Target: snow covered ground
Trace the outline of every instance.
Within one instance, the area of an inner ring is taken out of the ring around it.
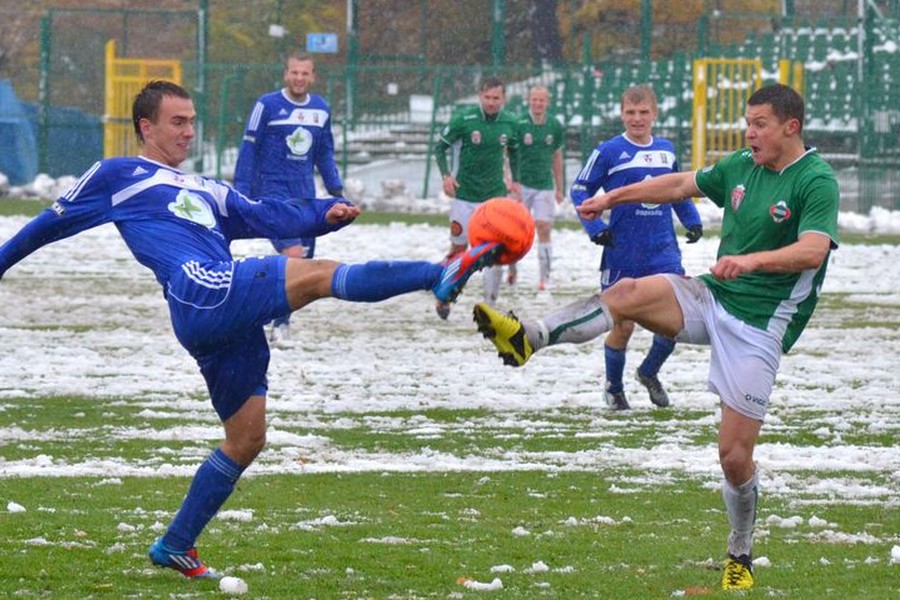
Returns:
[[[324,300],[294,314],[294,343],[274,349],[270,373],[270,445],[248,473],[560,469],[591,470],[599,465],[646,470],[646,485],[668,473],[682,473],[717,485],[720,476],[715,445],[696,441],[697,428],[715,427],[717,400],[706,388],[708,348],[680,345],[661,373],[675,404],[666,418],[659,418],[633,380],[625,383],[634,410],[628,414],[613,413],[602,406],[602,343],[550,348],[521,369],[505,368],[471,322],[471,305],[480,300],[481,274],[475,275],[446,323],[435,316],[431,296],[423,291],[371,306]],[[8,272],[0,285],[0,441],[24,445],[44,439],[86,435],[75,430],[28,431],[2,415],[15,399],[59,395],[80,395],[139,404],[145,415],[176,417],[169,428],[153,429],[141,424],[102,432],[106,435],[158,440],[216,441],[222,436],[195,364],[172,336],[161,292],[150,273],[135,263],[110,225],[42,249]],[[832,257],[822,305],[795,349],[785,358],[757,456],[766,492],[821,502],[898,504],[900,456],[896,448],[865,442],[876,435],[900,440],[900,329],[900,246],[845,244]],[[577,452],[490,452],[456,455],[428,450],[399,454],[331,446],[329,430],[362,427],[433,439],[449,433],[447,425],[421,414],[434,408],[488,410],[488,416],[466,427],[575,435],[597,441],[594,449]],[[596,289],[599,252],[580,231],[556,230],[553,292],[536,292],[537,258],[529,255],[521,264],[519,285],[502,291],[500,306],[535,316]],[[353,262],[390,258],[437,261],[447,245],[445,227],[397,224],[357,225],[320,239],[318,255]],[[191,475],[196,465],[136,464],[115,456],[72,461],[63,455],[0,460],[0,477],[90,474],[108,476]],[[702,273],[714,262],[716,238],[683,247],[688,273]],[[650,428],[654,437],[639,448],[617,444],[616,437],[630,430]],[[633,371],[649,344],[649,334],[639,330],[628,352],[628,373]],[[236,256],[270,253],[265,240],[235,243]],[[559,427],[567,410],[589,414],[589,426],[579,429]],[[27,222],[24,217],[0,217],[0,241]],[[819,443],[803,443],[811,432]]]

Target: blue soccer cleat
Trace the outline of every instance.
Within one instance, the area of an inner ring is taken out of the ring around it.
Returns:
[[[220,577],[216,572],[208,568],[199,558],[196,548],[191,548],[185,551],[177,551],[169,549],[159,538],[151,547],[149,551],[149,557],[155,565],[176,570],[186,577],[192,579],[216,579]]]
[[[454,302],[470,277],[475,272],[496,263],[497,259],[504,249],[502,244],[495,242],[485,242],[459,254],[445,266],[439,280],[433,288],[433,292],[438,301],[443,304]]]

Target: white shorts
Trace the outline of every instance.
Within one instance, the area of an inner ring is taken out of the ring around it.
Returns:
[[[522,200],[526,207],[531,211],[533,216],[536,221],[553,222],[555,217],[556,209],[555,190],[540,190],[521,186]]]
[[[666,274],[666,279],[671,283],[684,317],[684,328],[674,339],[679,342],[709,345],[711,349],[710,369],[708,383],[709,389],[718,395],[723,403],[745,416],[760,421],[764,421],[782,353],[780,341],[771,333],[748,324],[731,315],[716,301],[708,287],[699,279]]]
[[[472,214],[480,205],[480,203],[467,201],[454,198],[451,202],[450,213],[450,239],[452,244],[462,246],[468,246],[468,223]]]

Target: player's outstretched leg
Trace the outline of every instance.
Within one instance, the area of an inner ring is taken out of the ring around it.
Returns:
[[[440,278],[433,288],[433,292],[438,301],[444,303],[454,302],[473,273],[483,268],[495,264],[499,256],[503,251],[503,245],[496,242],[484,242],[459,254],[445,266]]]
[[[479,331],[494,344],[505,364],[512,366],[523,366],[536,351],[546,346],[562,343],[581,343],[594,339],[611,328],[613,320],[605,303],[600,294],[594,294],[588,298],[574,302],[552,312],[543,319],[534,321],[520,321],[515,315],[502,313],[492,308],[485,303],[480,303],[475,306],[473,312]]]

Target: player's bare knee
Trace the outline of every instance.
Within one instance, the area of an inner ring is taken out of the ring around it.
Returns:
[[[754,468],[752,457],[742,450],[738,448],[729,447],[727,448],[720,448],[719,455],[720,465],[725,479],[734,486],[738,486],[742,484],[752,476]]]
[[[636,280],[632,278],[623,278],[616,283],[603,293],[603,299],[609,309],[618,322],[620,316],[628,312],[633,305],[636,288]]]

